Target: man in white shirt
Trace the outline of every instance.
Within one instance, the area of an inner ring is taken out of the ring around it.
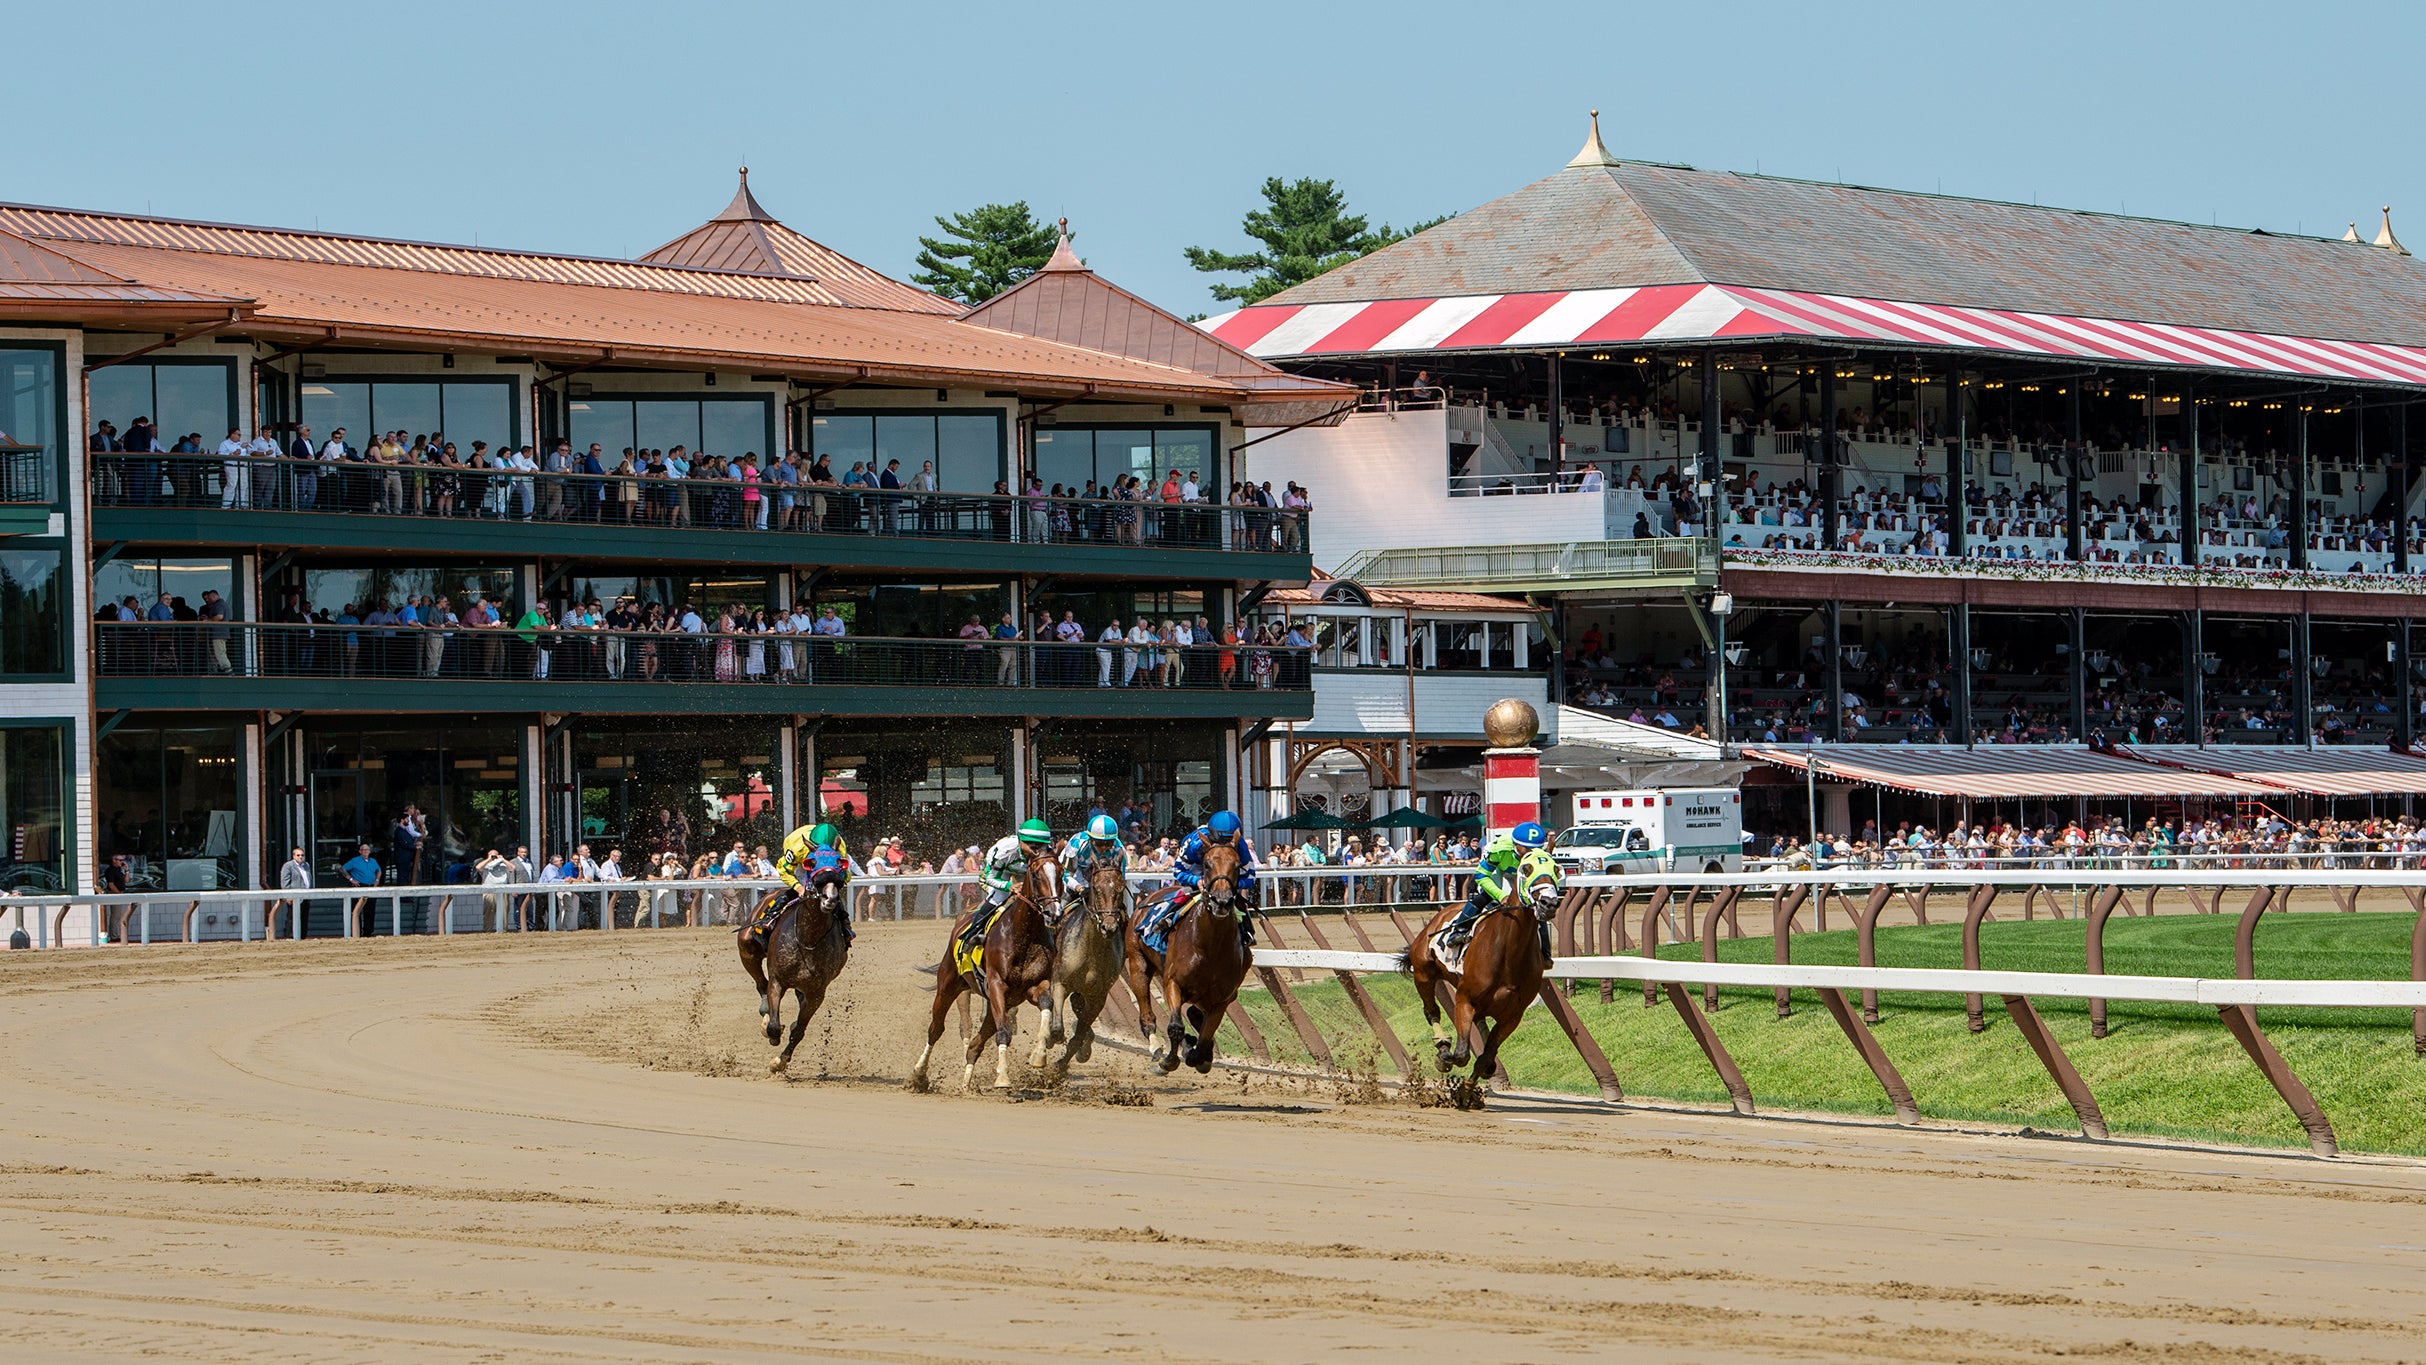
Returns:
[[[1200,487],[1195,471],[1189,471],[1185,476],[1181,489],[1181,501],[1188,503],[1195,503],[1202,500]]]
[[[527,521],[534,517],[536,505],[536,481],[532,476],[538,472],[538,465],[527,445],[514,451],[508,466],[522,473],[511,481],[519,519]]]
[[[1125,641],[1125,635],[1117,618],[1113,618],[1098,637],[1098,646],[1096,653],[1098,668],[1098,688],[1108,688],[1111,684],[1110,679],[1115,647]]]
[[[249,506],[246,457],[247,447],[242,438],[240,427],[231,427],[216,450],[222,461],[223,489],[221,505],[223,510]]]

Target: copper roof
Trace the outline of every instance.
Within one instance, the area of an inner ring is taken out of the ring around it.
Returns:
[[[1347,580],[1318,576],[1303,588],[1276,589],[1267,593],[1260,602],[1287,607],[1311,607],[1323,605],[1341,605],[1325,595],[1337,586],[1346,583],[1365,595],[1375,607],[1436,611],[1488,611],[1531,614],[1535,609],[1524,599],[1464,591],[1373,587]]]
[[[111,244],[86,244],[78,256],[102,268],[153,287],[244,297],[259,301],[244,330],[268,338],[336,338],[357,344],[486,347],[550,357],[646,364],[721,362],[796,373],[966,387],[997,383],[1055,392],[1164,401],[1183,396],[1210,402],[1238,401],[1248,390],[1234,380],[984,328],[925,313],[828,306],[404,269]]]
[[[1343,405],[1357,397],[1354,387],[1293,375],[1220,340],[1196,326],[1102,278],[1079,260],[1071,249],[1065,229],[1048,264],[1004,293],[966,312],[964,321],[980,326],[1233,380],[1265,398],[1259,407],[1282,402]]]
[[[2406,345],[2426,345],[2426,266],[2397,251],[2349,242],[1928,194],[1822,183],[1593,157],[1589,145],[1575,165],[1265,301],[1270,304],[1307,304],[1700,283]]]
[[[847,306],[898,309],[947,315],[959,314],[959,305],[879,273],[791,229],[765,210],[750,191],[745,166],[734,198],[723,211],[703,225],[639,258],[643,261],[668,266],[791,278],[814,284]]]
[[[1990,745],[1974,748],[1856,744],[1800,748],[1745,746],[1743,756],[1800,772],[1816,757],[1823,777],[1927,794],[1983,800],[2071,796],[2112,798],[2275,797],[2282,789],[2240,776],[2180,770],[2071,745]]]
[[[10,233],[0,232],[0,298],[12,312],[55,311],[63,315],[81,316],[96,310],[139,314],[155,321],[189,317],[195,319],[227,317],[243,310],[250,301],[229,295],[146,285],[109,272],[67,254]]]

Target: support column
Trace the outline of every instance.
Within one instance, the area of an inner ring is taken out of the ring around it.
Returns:
[[[2389,465],[2392,478],[2394,521],[2393,571],[2404,576],[2410,573],[2408,501],[2411,489],[2406,423],[2407,404],[2395,407],[2394,451]],[[2410,649],[2408,617],[2397,620],[2394,633],[2396,716],[2393,733],[2394,745],[2405,750],[2415,742],[2416,699]]]
[[[2078,563],[2086,557],[2082,511],[2081,465],[2085,457],[2082,429],[2081,404],[2081,379],[2075,378],[2067,386],[2067,434],[2064,456],[2066,503],[2066,543],[2068,560]],[[2078,704],[2078,688],[2076,684],[2076,708]],[[2076,661],[2078,644],[2076,631]]]
[[[1557,486],[1563,471],[1563,366],[1561,353],[1553,351],[1546,357],[1548,401],[1548,441],[1553,487]]]
[[[1010,751],[1011,761],[1011,821],[1015,825],[1031,817],[1031,775],[1030,730],[1028,721],[1015,722],[1011,735]]]
[[[788,723],[779,728],[777,764],[777,779],[782,827],[787,831],[800,826],[799,773],[796,754],[801,732],[796,726]]]
[[[2180,459],[2181,482],[2178,513],[2180,522],[2180,562],[2186,566],[2196,566],[2200,560],[2197,478],[2199,463],[2199,433],[2195,381],[2186,377],[2184,399],[2187,433]]]
[[[2071,728],[2074,739],[2085,741],[2088,735],[2087,718],[2087,667],[2085,657],[2085,609],[2076,606],[2069,610],[2070,644],[2070,674]]]
[[[1958,369],[1948,376],[1948,391],[1945,488],[1946,486],[1949,550],[1953,557],[1961,558],[1967,555],[1965,484],[1966,476],[1964,467],[1967,447],[1967,415],[1963,402],[1963,375]]]
[[[1844,681],[1842,663],[1841,602],[1831,598],[1825,605],[1827,672],[1829,689],[1826,700],[1828,720],[1828,737],[1831,742],[1842,743],[1845,738],[1845,723],[1843,712]]]
[[[2392,740],[2394,748],[2406,751],[2412,747],[2415,739],[2415,699],[2413,682],[2408,619],[2403,617],[2395,621],[2392,636],[2393,665],[2395,673],[2395,719],[2392,732]]]
[[[1971,628],[1970,609],[1968,603],[1959,603],[1949,608],[1949,648],[1952,658],[1954,683],[1951,694],[1952,714],[1951,736],[1954,742],[1968,746],[1974,742],[1972,708],[1973,698],[1971,652]]]
[[[1839,546],[1839,496],[1841,481],[1838,476],[1838,414],[1836,377],[1830,360],[1830,368],[1822,372],[1822,440],[1819,493],[1822,501],[1823,551],[1833,551]]]
[[[2205,729],[2203,611],[2195,607],[2184,613],[2184,664],[2183,696],[2188,743],[2203,745]]]
[[[2307,746],[2313,743],[2312,680],[2310,670],[2310,615],[2300,611],[2290,618],[2292,679],[2291,706],[2299,728],[2297,742]]]
[[[1722,457],[1720,440],[1721,398],[1715,349],[1704,351],[1700,362],[1702,429],[1700,447],[1702,458],[1700,480],[1721,484],[1720,465]],[[1705,506],[1703,522],[1705,526],[1712,525],[1716,517],[1713,509]]]
[[[2309,406],[2304,401],[2299,404],[2294,422],[2293,459],[2290,481],[2290,505],[2287,566],[2295,570],[2305,570],[2309,564],[2308,541],[2308,495],[2309,457],[2308,444],[2310,420]]]

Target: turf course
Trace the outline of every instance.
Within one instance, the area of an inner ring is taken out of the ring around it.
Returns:
[[[2038,1008],[2100,1101],[2112,1132],[2304,1149],[2306,1135],[2210,1009],[2110,1001],[2108,1038],[2091,1039],[2086,1001],[2042,1000]],[[1987,1002],[1985,1033],[1967,1032],[1962,997],[1887,993],[1874,1032],[1928,1117],[2077,1130],[2075,1117],[1994,998]],[[2426,1063],[2414,1054],[2405,1010],[2263,1009],[2259,1021],[2332,1120],[2345,1150],[2426,1155]],[[1814,995],[1796,992],[1793,1017],[1778,1021],[1769,989],[1722,989],[1713,1022],[1762,1107],[1888,1116],[1886,1098]],[[1670,1006],[1644,1009],[1637,984],[1619,982],[1611,1004],[1588,982],[1572,999],[1630,1096],[1725,1104],[1727,1096]],[[2261,920],[2255,943],[2260,977],[2406,980],[2411,915],[2304,913]],[[2233,915],[2114,918],[2106,929],[2106,967],[2113,974],[2231,977]],[[2078,920],[1985,924],[1982,963],[1990,969],[2078,972],[2084,968],[2084,925]],[[1595,1095],[1590,1075],[1556,1026],[1537,1011],[1502,1052],[1506,1070],[1519,1086]],[[1343,1064],[1393,1069],[1329,974],[1311,974],[1294,989]],[[1940,925],[1879,930],[1877,961],[1889,967],[1959,967],[1959,927]],[[1414,1057],[1429,1057],[1429,1034],[1406,978],[1374,976],[1367,986]],[[1797,963],[1854,965],[1857,945],[1850,930],[1794,936],[1791,953]],[[1284,1017],[1260,991],[1242,997],[1278,1060],[1308,1060]],[[1768,962],[1772,942],[1764,937],[1719,941],[1721,961]],[[1699,959],[1696,944],[1664,946],[1662,958]]]

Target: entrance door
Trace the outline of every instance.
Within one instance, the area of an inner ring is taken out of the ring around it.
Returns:
[[[631,835],[632,776],[624,771],[594,770],[577,773],[576,781],[576,806],[578,827],[573,834],[571,843],[590,842],[597,857],[604,858],[606,847],[626,844]],[[626,847],[627,857],[637,858],[637,849]]]
[[[342,888],[348,885],[341,866],[356,855],[358,845],[371,836],[365,805],[363,773],[357,769],[313,770],[309,779],[310,829],[308,848],[316,888]],[[344,933],[344,899],[327,899],[308,902],[304,934],[311,937],[341,937]]]

